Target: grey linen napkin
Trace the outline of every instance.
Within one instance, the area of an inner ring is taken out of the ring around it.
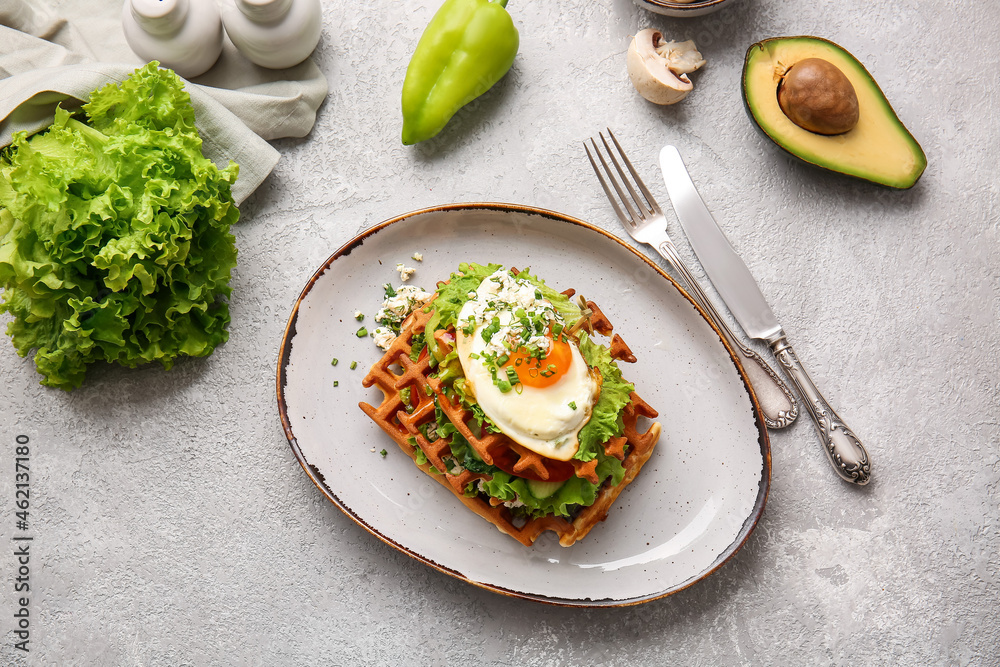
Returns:
[[[9,145],[15,131],[35,132],[50,125],[58,102],[68,109],[88,99],[91,92],[108,83],[120,83],[144,62],[129,49],[120,24],[122,0],[54,1],[50,6],[36,0],[0,0],[0,146]],[[203,140],[203,153],[223,168],[231,159],[240,165],[239,177],[231,192],[239,204],[257,188],[278,162],[279,152],[266,140],[307,135],[315,124],[316,112],[329,91],[326,79],[310,58],[295,67],[283,70],[262,69],[243,57],[227,39],[220,59],[208,72],[185,84],[195,110],[196,125]]]

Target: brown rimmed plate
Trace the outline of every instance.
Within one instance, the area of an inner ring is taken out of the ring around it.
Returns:
[[[770,479],[770,441],[739,362],[686,294],[653,262],[616,237],[576,218],[527,206],[471,202],[435,207],[394,217],[353,238],[319,267],[294,303],[281,344],[277,370],[277,400],[284,431],[301,467],[324,495],[355,522],[391,546],[447,574],[499,593],[567,606],[622,606],[656,599],[690,586],[722,566],[748,539],[765,507]],[[360,386],[367,369],[381,354],[370,338],[355,335],[361,325],[373,330],[385,283],[399,284],[398,262],[418,269],[409,282],[431,289],[465,261],[529,268],[557,290],[572,288],[601,305],[639,361],[622,365],[624,375],[660,414],[663,433],[652,458],[612,507],[609,516],[582,541],[567,549],[544,537],[528,549],[464,508],[446,489],[428,479],[358,407],[359,400],[378,404],[380,392]]]

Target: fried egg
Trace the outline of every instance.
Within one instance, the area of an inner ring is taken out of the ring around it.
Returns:
[[[516,279],[503,269],[484,280],[461,310],[456,328],[456,351],[466,379],[466,392],[473,396],[488,418],[506,435],[519,444],[543,456],[562,461],[570,460],[579,448],[579,432],[589,420],[600,390],[600,383],[583,358],[574,340],[561,334],[562,320],[551,305],[529,281]]]

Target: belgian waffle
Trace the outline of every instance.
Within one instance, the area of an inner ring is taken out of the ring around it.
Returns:
[[[427,430],[426,426],[436,423],[435,408],[439,407],[486,463],[491,464],[502,454],[510,461],[512,451],[516,457],[512,471],[524,477],[546,480],[555,474],[552,466],[567,464],[547,459],[519,445],[503,434],[482,431],[473,424],[473,415],[458,400],[449,398],[442,383],[433,376],[429,355],[425,352],[414,361],[411,357],[416,336],[422,334],[432,313],[417,308],[402,324],[401,332],[379,361],[374,364],[362,382],[365,387],[377,386],[384,395],[378,407],[362,402],[359,407],[371,418],[417,463],[422,470],[451,490],[467,507],[525,545],[530,547],[542,532],[549,530],[557,533],[560,545],[569,546],[581,539],[599,522],[605,519],[611,505],[620,493],[633,479],[650,456],[660,434],[660,424],[654,423],[644,432],[638,430],[638,417],[654,418],[658,414],[633,391],[623,413],[624,433],[605,442],[605,452],[623,462],[625,476],[618,486],[602,485],[594,503],[579,510],[572,519],[557,517],[531,518],[515,517],[502,501],[479,494],[467,496],[466,491],[479,480],[490,479],[489,474],[476,473],[448,464],[451,453],[448,438],[436,437],[436,429]],[[587,303],[592,312],[589,326],[599,334],[612,335],[612,325],[592,301]],[[597,483],[596,460],[589,462],[572,460],[573,474]],[[614,335],[609,347],[613,358],[634,363],[635,358],[619,336]]]

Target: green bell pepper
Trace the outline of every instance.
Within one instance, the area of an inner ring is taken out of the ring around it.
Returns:
[[[402,91],[403,143],[409,145],[428,139],[439,133],[458,110],[488,90],[510,69],[519,47],[519,34],[505,8],[508,0],[446,0],[423,32],[407,69]]]

